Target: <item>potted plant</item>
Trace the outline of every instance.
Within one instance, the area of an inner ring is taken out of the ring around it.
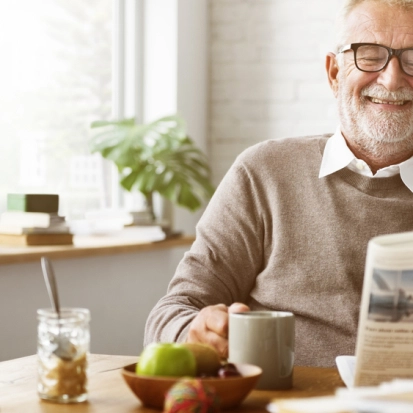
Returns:
[[[193,211],[201,207],[203,200],[207,200],[212,196],[214,189],[209,177],[210,171],[207,158],[186,133],[184,120],[177,115],[164,117],[147,124],[138,124],[134,118],[115,121],[94,121],[90,127],[101,129],[91,140],[91,152],[100,152],[103,157],[114,162],[120,174],[120,185],[128,191],[138,190],[146,197],[147,207],[151,215],[155,219],[153,208],[153,194],[156,192],[173,203]]]

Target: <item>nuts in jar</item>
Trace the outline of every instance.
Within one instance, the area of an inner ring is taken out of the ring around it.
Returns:
[[[90,340],[89,325],[90,315],[88,309],[70,308],[63,308],[60,312],[60,319],[53,310],[44,309],[38,310],[38,393],[40,398],[59,403],[68,403],[81,402],[87,400],[87,356]],[[60,348],[63,344],[65,348],[63,352]]]

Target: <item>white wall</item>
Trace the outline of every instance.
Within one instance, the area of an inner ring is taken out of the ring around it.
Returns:
[[[91,349],[92,353],[131,355],[139,355],[142,349],[144,328],[147,316],[154,305],[166,292],[167,286],[175,270],[187,247],[178,248],[154,251],[52,261],[58,284],[61,306],[80,307],[90,308],[91,314]],[[0,265],[0,361],[30,355],[36,353],[36,330],[37,326],[36,313],[37,308],[51,307],[41,271],[40,262],[23,264]]]
[[[324,68],[325,53],[331,49],[334,20],[341,0],[210,0],[210,96],[209,143],[215,182],[220,180],[238,154],[248,146],[267,139],[333,132],[337,124],[334,98],[329,88]]]

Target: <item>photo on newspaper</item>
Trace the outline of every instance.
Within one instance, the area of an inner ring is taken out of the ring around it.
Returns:
[[[392,234],[372,238],[368,244],[357,340],[356,349],[356,358],[354,386],[371,386],[397,378],[413,378],[413,232],[406,233]]]

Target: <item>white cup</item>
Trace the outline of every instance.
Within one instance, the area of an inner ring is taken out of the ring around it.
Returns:
[[[290,312],[268,311],[249,311],[240,313],[230,313],[229,318],[229,362],[236,363],[244,363],[256,365],[262,368],[263,372],[256,386],[257,389],[288,389],[292,387],[294,356],[295,330],[295,321],[294,314]]]

